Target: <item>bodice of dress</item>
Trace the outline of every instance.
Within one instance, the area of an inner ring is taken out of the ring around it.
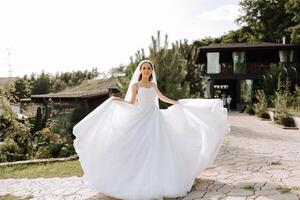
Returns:
[[[153,86],[148,88],[149,87],[145,87],[141,85],[143,84],[138,83],[139,87],[137,97],[138,101],[137,105],[140,106],[155,106],[156,94],[155,88]]]

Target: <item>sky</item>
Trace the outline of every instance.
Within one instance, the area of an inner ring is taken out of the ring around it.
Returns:
[[[50,73],[83,70],[97,67],[99,72],[107,72],[110,68],[128,64],[138,49],[144,48],[147,54],[151,39],[160,30],[162,36],[168,35],[169,43],[185,39],[190,42],[210,36],[214,37],[219,36],[229,31],[239,28],[234,21],[240,14],[238,0],[119,0],[0,0],[0,77],[29,75],[33,73],[39,73],[43,70]]]

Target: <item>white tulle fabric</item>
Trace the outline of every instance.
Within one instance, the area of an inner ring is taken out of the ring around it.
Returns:
[[[195,177],[199,176],[201,172],[213,162],[223,142],[224,135],[231,130],[227,118],[227,112],[220,99],[181,99],[179,104],[173,105],[166,109],[159,109],[156,105],[156,93],[154,87],[148,88],[140,86],[137,94],[138,104],[134,105],[116,101],[111,97],[99,106],[73,127],[73,134],[77,137],[74,141],[74,146],[79,158],[84,174],[83,179],[86,186],[106,195],[122,199],[138,200],[161,199],[165,197],[173,197],[184,196],[191,190]]]

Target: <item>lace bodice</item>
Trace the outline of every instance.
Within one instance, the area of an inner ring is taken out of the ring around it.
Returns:
[[[137,105],[142,106],[154,106],[155,104],[156,96],[156,92],[154,87],[152,86],[148,88],[149,87],[145,87],[140,83],[138,83],[139,88],[138,91],[137,97],[138,101]]]

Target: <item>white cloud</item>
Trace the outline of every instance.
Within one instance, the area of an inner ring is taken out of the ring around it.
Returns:
[[[202,21],[233,21],[241,14],[239,10],[239,6],[237,5],[230,4],[221,7],[215,8],[217,9],[207,11],[200,14],[196,17]]]

